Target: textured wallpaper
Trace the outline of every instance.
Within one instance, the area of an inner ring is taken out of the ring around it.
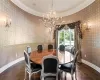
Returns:
[[[44,27],[40,25],[39,18],[31,15],[23,11],[17,7],[12,3],[11,4],[10,0],[0,0],[0,17],[8,17],[12,20],[11,22],[11,26],[8,28],[1,24],[0,27],[0,46],[12,45],[16,44],[31,43],[36,42],[34,43],[39,42],[45,42],[45,36],[44,38],[45,33],[45,29]]]
[[[41,24],[39,20],[40,18],[35,16],[31,16],[33,15],[27,13],[20,9],[8,0],[0,0],[0,18],[1,20],[1,16],[9,16],[10,19],[11,17],[11,26],[9,27],[5,27],[4,25],[0,24],[0,67],[1,67],[12,61],[13,61],[21,57],[23,57],[23,50],[27,47],[25,46],[30,45],[32,48],[32,50],[36,50],[38,44],[43,44],[44,48],[46,48],[48,42],[50,37],[47,29],[43,27],[42,22]],[[83,28],[86,27],[82,24],[87,23],[92,24],[89,26],[90,30],[88,31],[83,31],[83,39],[81,40],[82,50],[82,55],[83,59],[84,59],[100,67],[100,57],[99,59],[100,53],[100,0],[95,0],[95,2],[90,5],[86,8],[72,15],[64,17],[65,23],[70,23],[79,20],[81,20],[81,24]]]
[[[39,19],[40,19],[40,18],[27,13],[22,10],[16,6],[9,0],[0,0],[0,67],[1,67],[12,61],[13,61],[21,57],[23,57],[23,52],[25,48],[26,50],[26,46],[30,45],[32,48],[32,50],[36,50],[38,44],[42,44],[45,50],[46,47],[47,49],[47,45],[49,41],[49,37],[48,35],[49,35],[48,31],[42,24]],[[11,19],[11,26],[9,27],[5,27],[5,22],[4,24],[3,20],[6,16],[7,18]]]
[[[82,51],[82,55],[83,59],[84,59],[100,67],[100,57],[99,59],[100,53],[100,0],[94,0],[96,1],[84,9],[72,15],[64,17],[65,23],[69,23],[74,22],[80,20],[81,22],[82,29],[83,29],[87,26],[90,28],[89,31],[85,30],[83,30],[83,39],[81,41]],[[88,24],[89,25],[84,25],[84,24]]]

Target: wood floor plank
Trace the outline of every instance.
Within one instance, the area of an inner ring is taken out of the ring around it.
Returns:
[[[15,65],[11,67],[2,73],[0,75],[0,80],[24,80],[24,77],[25,65],[23,60],[22,62],[18,63]],[[100,80],[100,73],[99,73],[93,69],[88,66],[84,64],[78,64],[77,67],[77,80]],[[32,76],[32,80],[40,80],[40,74],[36,74]],[[71,80],[70,77],[69,73],[67,76],[67,80]],[[61,79],[64,80],[64,77]]]

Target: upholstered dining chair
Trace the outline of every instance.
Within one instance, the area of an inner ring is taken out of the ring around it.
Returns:
[[[78,50],[74,56],[74,59],[70,62],[62,64],[59,64],[60,67],[58,68],[62,71],[60,72],[64,71],[66,73],[70,73],[71,75],[72,80],[74,80],[73,74],[75,73],[75,79],[77,80],[76,73],[76,67],[77,59],[79,52]],[[65,78],[66,80],[66,75]]]
[[[74,45],[71,49],[70,53],[73,55],[75,55],[75,51],[76,52]]]
[[[24,50],[25,63],[25,76],[24,80],[26,80],[26,73],[30,74],[29,75],[29,80],[31,80],[31,78],[32,74],[33,74],[37,73],[41,71],[41,66],[38,65],[34,63],[31,63],[29,57],[28,53]]]
[[[37,48],[37,50],[38,52],[42,52],[43,48],[42,45],[38,45]]]
[[[48,45],[48,50],[49,50],[53,49],[53,45],[51,44]]]
[[[29,46],[27,46],[27,52],[30,56],[32,49],[31,51],[31,47]]]
[[[59,47],[59,51],[65,51],[65,46],[64,45],[60,45]]]
[[[43,57],[42,64],[41,78],[41,80],[58,80],[58,58],[57,57],[52,55],[48,55],[48,56]]]
[[[27,46],[27,50],[26,50],[29,56],[30,56],[30,55],[32,51],[30,46]],[[32,62],[31,59],[30,62]]]

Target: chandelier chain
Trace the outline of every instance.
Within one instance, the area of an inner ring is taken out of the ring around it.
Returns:
[[[52,0],[51,6],[51,10],[50,11],[43,15],[43,17],[42,21],[44,26],[51,29],[52,32],[57,26],[56,25],[63,22],[62,19],[62,17],[58,17],[58,16],[55,10],[54,9],[54,1]]]

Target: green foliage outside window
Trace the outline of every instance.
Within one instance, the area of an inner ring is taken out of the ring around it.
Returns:
[[[65,34],[65,39],[69,41],[70,39],[70,34],[71,36],[71,41],[75,40],[74,39],[74,36],[72,31],[66,31]]]
[[[60,43],[64,42],[64,32],[63,30],[60,34]]]
[[[70,30],[66,30],[65,33],[65,41],[70,41],[70,34],[71,36],[71,41],[74,41],[74,37],[73,30],[68,31]],[[58,42],[63,43],[64,41],[64,32],[63,30],[60,34],[60,41]]]

